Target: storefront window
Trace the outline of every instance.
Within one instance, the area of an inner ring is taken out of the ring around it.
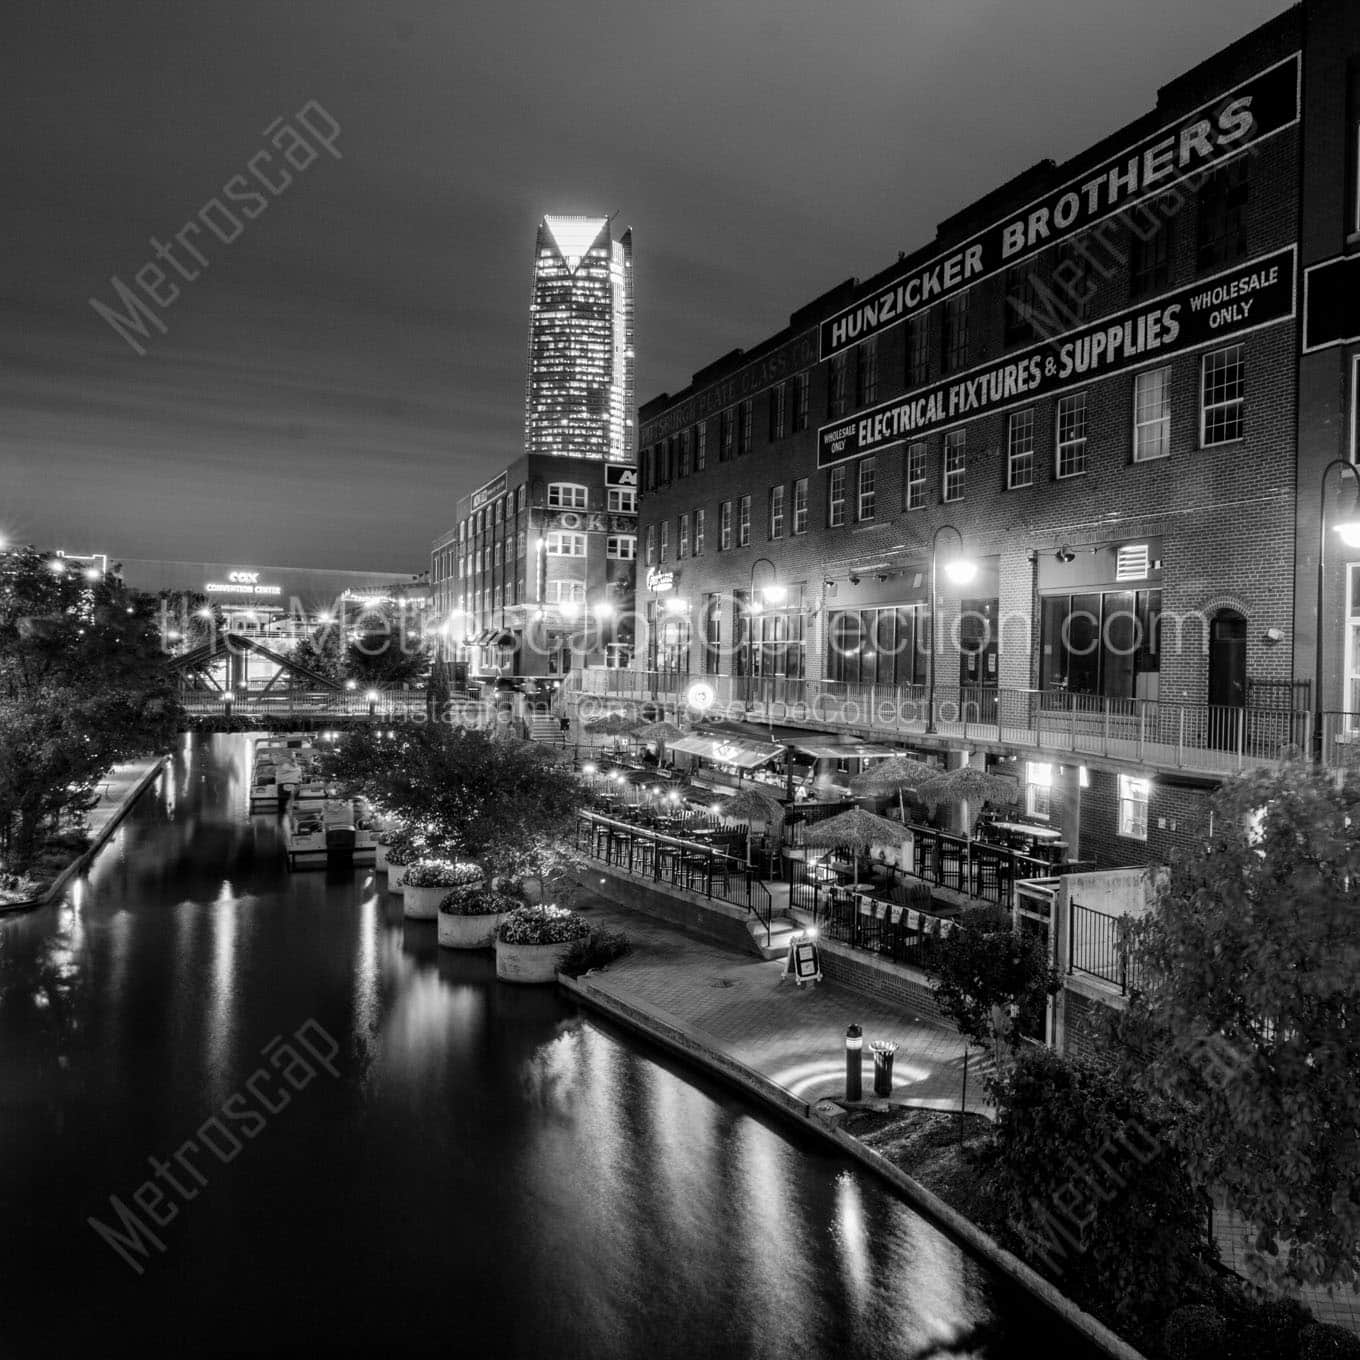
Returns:
[[[926,683],[928,629],[924,626],[924,607],[892,608],[836,611],[829,618],[826,674],[829,679],[846,683],[900,686]]]
[[[1044,596],[1041,609],[1041,689],[1114,698],[1155,697],[1155,691],[1143,677],[1155,676],[1159,670],[1160,589]]]
[[[959,623],[960,685],[967,687],[994,687],[997,683],[998,634],[999,603],[998,599],[968,599],[961,601]]]

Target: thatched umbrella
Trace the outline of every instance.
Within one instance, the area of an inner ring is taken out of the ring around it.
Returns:
[[[689,730],[665,719],[646,723],[628,728],[632,735],[644,741],[653,742],[664,745],[687,734]]]
[[[1013,805],[1020,801],[1021,791],[1018,781],[1010,777],[989,773],[972,766],[964,766],[952,771],[938,773],[935,778],[923,784],[918,790],[918,794],[932,809],[941,802],[995,803]]]
[[[636,721],[621,713],[615,712],[588,720],[584,725],[588,731],[609,735],[631,734],[635,729]]]
[[[750,822],[761,821],[774,826],[782,823],[785,813],[783,805],[775,794],[755,785],[745,785],[725,801],[720,810],[719,816],[748,823],[746,846],[748,868],[750,864]]]
[[[903,844],[911,834],[901,825],[860,808],[856,807],[845,812],[813,824],[804,835],[804,844],[830,848],[845,845],[861,851],[873,843]],[[854,864],[854,888],[858,889],[858,855]]]
[[[909,756],[894,756],[875,763],[851,779],[850,786],[855,793],[870,793],[891,790],[896,792],[903,824],[905,824],[904,790],[916,791],[926,782],[938,778],[942,771],[937,767]]]

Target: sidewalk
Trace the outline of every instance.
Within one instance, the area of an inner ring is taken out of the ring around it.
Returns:
[[[877,1039],[897,1042],[892,1100],[931,1108],[957,1110],[963,1090],[964,1041],[956,1033],[863,994],[823,983],[801,987],[781,979],[783,960],[766,962],[709,944],[650,917],[593,902],[581,909],[598,928],[626,931],[634,947],[631,955],[588,977],[594,991],[692,1031],[714,1049],[751,1068],[804,1104],[845,1095],[845,1031],[854,1022],[864,1031],[863,1091],[867,1099],[872,1096],[873,1070],[869,1044]],[[984,1053],[973,1047],[969,1060],[967,1109],[990,1115],[983,1083],[990,1066]]]

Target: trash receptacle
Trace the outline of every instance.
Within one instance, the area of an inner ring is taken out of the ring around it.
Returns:
[[[892,1077],[894,1057],[897,1045],[891,1042],[875,1042],[870,1045],[874,1060],[874,1092],[876,1096],[887,1097],[892,1094]]]

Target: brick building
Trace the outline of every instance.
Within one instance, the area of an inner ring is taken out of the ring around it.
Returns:
[[[874,736],[1017,773],[1029,814],[1053,819],[1080,857],[1105,866],[1159,859],[1207,832],[1206,792],[1227,772],[1305,745],[1336,759],[1360,704],[1360,564],[1331,526],[1346,517],[1335,468],[1328,483],[1322,690],[1314,688],[1322,469],[1354,449],[1360,306],[1322,308],[1304,354],[1305,270],[1326,261],[1329,303],[1360,266],[1360,14],[1340,0],[1308,0],[1162,87],[1152,110],[1063,165],[1043,161],[940,224],[934,239],[867,281],[849,280],[794,312],[786,330],[700,370],[684,392],[655,398],[640,409],[639,637],[632,691],[681,698],[697,680],[727,716]],[[618,677],[587,677],[587,687],[623,692]]]

